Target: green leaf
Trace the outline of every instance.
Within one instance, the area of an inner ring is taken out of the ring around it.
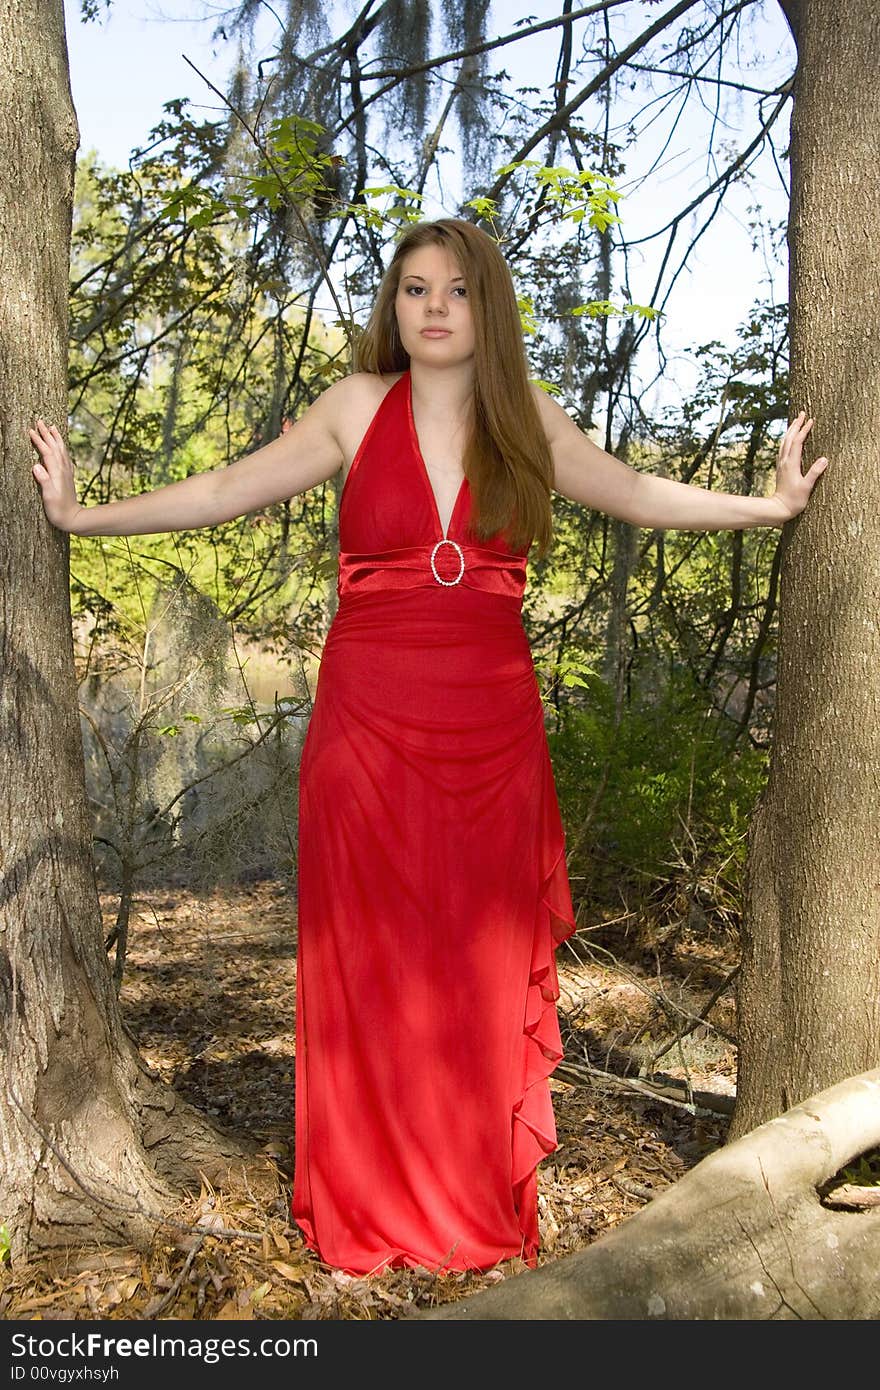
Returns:
[[[419,203],[423,201],[424,195],[393,184],[363,188],[363,197],[378,197],[390,195]]]
[[[589,219],[589,225],[600,231],[604,231],[611,225],[620,223],[621,219],[617,215],[609,213],[602,209],[596,209],[591,215]]]
[[[535,334],[538,328],[534,303],[529,296],[518,296],[517,301],[523,334]]]
[[[571,309],[572,316],[577,317],[587,316],[591,318],[606,317],[619,315],[623,312],[609,300],[597,300]]]
[[[300,153],[305,149],[314,150],[318,139],[326,133],[326,127],[302,117],[294,113],[277,119],[270,126],[267,133],[269,140],[276,149],[282,152]]]
[[[189,220],[189,224],[192,228],[199,229],[212,225],[217,219],[217,208],[213,207],[206,207],[193,215]]]
[[[582,653],[575,651],[566,651],[557,661],[546,665],[542,668],[551,684],[557,681],[565,688],[589,688],[589,678],[600,679],[598,672],[588,663]]]
[[[230,717],[236,725],[245,726],[259,722],[260,715],[249,705],[244,706],[230,707],[225,708],[220,712]]]
[[[636,314],[647,320],[654,320],[664,316],[660,311],[652,306],[645,306],[628,303],[620,307],[607,300],[596,300],[574,308],[570,312],[572,316],[579,317],[586,316],[592,318],[618,316],[630,314]]]
[[[655,307],[628,303],[623,306],[623,313],[634,313],[647,320],[652,321],[665,316]]]
[[[496,214],[498,205],[496,200],[485,196],[478,196],[466,202],[464,206],[472,208],[476,211],[479,216],[491,218]]]
[[[507,163],[496,170],[496,176],[504,176],[521,168],[541,168],[540,161],[536,160],[523,160]]]

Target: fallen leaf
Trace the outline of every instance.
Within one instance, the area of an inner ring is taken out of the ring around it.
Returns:
[[[596,1171],[595,1176],[603,1176],[608,1177],[619,1172],[625,1167],[628,1160],[626,1155],[622,1155],[617,1158],[609,1161],[601,1165]]]
[[[199,1217],[197,1225],[201,1230],[214,1231],[224,1230],[225,1222],[223,1217],[220,1213],[214,1212],[212,1213],[206,1213]]]

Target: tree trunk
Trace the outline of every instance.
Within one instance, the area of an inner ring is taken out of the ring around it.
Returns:
[[[62,0],[0,0],[4,69],[0,98],[0,469],[4,534],[0,554],[0,875],[0,1064],[4,1082],[0,1100],[0,1214],[10,1233],[14,1259],[57,1245],[92,1241],[144,1243],[174,1196],[173,1183],[198,1179],[198,1168],[217,1175],[221,1154],[229,1162],[242,1153],[237,1143],[219,1140],[199,1115],[151,1077],[123,1030],[102,940],[100,912],[93,869],[73,666],[66,538],[47,523],[31,468],[36,458],[26,432],[37,416],[66,424],[67,283],[77,125],[70,94]]]
[[[785,528],[781,583],[777,703],[769,780],[752,826],[744,909],[744,954],[740,993],[740,1073],[734,1137],[812,1093],[880,1062],[880,895],[877,812],[880,799],[880,532],[880,471],[876,468],[880,391],[880,303],[876,231],[880,176],[876,155],[880,136],[880,11],[873,0],[855,0],[843,8],[833,0],[784,3],[799,48],[792,126],[792,198],[789,231],[792,320],[792,411],[803,409],[816,420],[811,450],[833,460],[803,515]]]
[[[613,539],[613,561],[609,592],[609,610],[605,636],[603,679],[614,691],[616,716],[619,723],[628,693],[628,671],[632,658],[628,596],[629,586],[638,564],[638,548],[639,530],[623,520],[609,520],[609,526]],[[624,463],[629,461],[629,435],[627,431],[621,434],[616,453]]]
[[[868,1205],[873,1189],[856,1193],[865,1208],[842,1210],[819,1202],[816,1190],[862,1153],[880,1144],[880,1069],[842,1083],[713,1154],[645,1208],[584,1251],[495,1285],[491,1290],[416,1316],[423,1319],[704,1320],[876,1319],[880,1314],[880,1283],[877,1278],[880,1207]],[[853,1201],[852,1191],[842,1190],[841,1202]]]

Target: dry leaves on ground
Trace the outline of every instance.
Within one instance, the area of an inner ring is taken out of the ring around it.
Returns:
[[[0,1317],[7,1319],[392,1319],[467,1295],[525,1270],[521,1260],[504,1261],[490,1271],[439,1274],[427,1269],[402,1269],[357,1278],[321,1264],[289,1220],[293,1125],[295,962],[295,909],[289,883],[266,882],[195,897],[183,889],[151,891],[137,900],[122,998],[125,1019],[148,1062],[165,1080],[225,1128],[257,1140],[276,1167],[277,1191],[256,1201],[213,1191],[206,1183],[175,1211],[147,1250],[65,1250],[32,1266],[0,1269]],[[599,1078],[582,1085],[552,1079],[560,1148],[539,1169],[540,1264],[583,1248],[643,1205],[723,1141],[725,1119],[609,1086]],[[722,949],[711,951],[684,936],[658,976],[656,964],[631,960],[623,967],[575,942],[559,952],[561,1008],[568,1052],[601,1066],[646,1060],[673,1035],[675,1020],[698,1012],[732,964]],[[687,1076],[693,1086],[731,1093],[735,1051],[709,1024],[701,1025],[663,1058],[667,1075]],[[732,1030],[731,1002],[722,997],[711,1018]],[[108,926],[113,921],[115,902],[105,899]]]

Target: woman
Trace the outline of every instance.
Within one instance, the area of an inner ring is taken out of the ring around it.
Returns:
[[[800,513],[828,460],[820,457],[802,477],[800,454],[813,422],[799,415],[783,438],[772,498],[720,494],[634,470],[595,446],[548,395],[529,385],[515,293],[496,243],[468,222],[445,219],[410,227],[399,243],[359,349],[359,371],[328,389],[287,433],[237,463],[134,497],[92,507],[78,506],[70,461],[58,430],[40,421],[30,435],[41,460],[33,468],[50,521],[80,535],[138,534],[214,525],[305,491],[342,471],[338,608],[327,638],[300,773],[296,1074],[296,1159],[292,1211],[307,1243],[328,1263],[357,1274],[395,1265],[484,1269],[515,1255],[534,1266],[538,1248],[536,1164],[557,1145],[548,1078],[561,1056],[554,948],[574,930],[562,831],[534,669],[520,615],[529,545],[550,542],[552,490],[641,527],[710,530],[781,524]]]

